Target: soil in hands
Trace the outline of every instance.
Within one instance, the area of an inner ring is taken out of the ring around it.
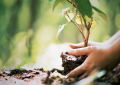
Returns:
[[[86,55],[80,56],[76,56],[70,55],[69,56],[67,52],[63,52],[62,54],[61,52],[62,64],[63,68],[64,66],[64,70],[62,72],[63,75],[66,75],[67,74],[74,69],[83,63],[87,57]],[[117,65],[119,66],[116,66],[113,70],[112,69],[110,73],[105,75],[100,78],[99,77],[96,81],[100,83],[101,82],[105,82],[110,84],[111,85],[120,85],[120,64]],[[103,84],[98,84],[101,85]]]

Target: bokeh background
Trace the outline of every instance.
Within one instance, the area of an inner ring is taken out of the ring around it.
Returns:
[[[60,24],[61,25],[67,23],[67,20],[63,17],[58,15],[62,12],[60,11],[65,8],[70,6],[70,4],[66,3],[63,5],[57,6],[53,13],[52,9],[53,5],[53,4],[55,0],[4,0],[0,0],[0,68],[10,68],[15,67],[13,68],[18,68],[21,66],[34,66],[34,68],[42,67],[48,69],[50,69],[50,66],[52,66],[51,68],[60,68],[61,63],[60,52],[64,51],[69,48],[67,44],[68,43],[78,43],[82,42],[82,40],[81,35],[76,27],[71,23],[64,28],[64,29],[59,36],[59,39],[57,43],[56,39],[56,35]],[[97,7],[101,10],[108,15],[109,21],[109,25],[95,12],[94,16],[96,17],[98,22],[97,26],[93,29],[91,29],[90,37],[89,40],[100,42],[104,42],[108,39],[119,30],[120,30],[120,0],[90,0],[92,4],[93,5]]]

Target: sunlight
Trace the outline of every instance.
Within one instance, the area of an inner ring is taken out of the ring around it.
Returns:
[[[54,33],[52,31],[51,27],[47,26],[49,27],[42,27],[42,29],[40,29],[37,33],[37,39],[39,43],[43,43],[48,42],[52,39]]]
[[[41,56],[38,55],[37,57],[37,61],[34,66],[33,68],[39,68],[44,67],[44,70],[50,70],[54,68],[61,69],[63,69],[61,65],[62,65],[62,59],[60,57],[61,52],[64,52],[68,50],[69,49],[71,48],[67,45],[69,44],[51,44],[46,48],[45,52],[46,53]]]

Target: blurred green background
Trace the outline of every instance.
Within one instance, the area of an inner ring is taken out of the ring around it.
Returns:
[[[59,36],[59,40],[57,43],[56,39],[56,35],[60,24],[61,25],[67,23],[67,20],[63,17],[58,15],[60,14],[62,9],[67,7],[71,5],[68,3],[64,3],[66,4],[57,7],[54,11],[54,13],[52,10],[53,4],[55,0],[53,0],[50,2],[47,0],[0,0],[0,67],[13,67],[17,68],[25,64],[32,63],[36,63],[38,55],[39,57],[45,53],[45,49],[51,44],[62,44],[66,42],[67,43],[77,43],[82,42],[82,40],[81,35],[76,27],[71,22],[69,25],[65,26],[65,28],[61,33]],[[119,30],[120,30],[120,0],[90,0],[92,4],[100,9],[105,13],[108,15],[109,21],[109,26],[101,17],[100,18],[96,12],[94,16],[98,18],[100,20],[97,20],[98,22],[97,26],[93,29],[91,29],[90,37],[89,40],[100,42],[102,42],[108,39]]]

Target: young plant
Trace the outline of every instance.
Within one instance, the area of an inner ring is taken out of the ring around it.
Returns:
[[[92,6],[89,0],[55,0],[53,7],[53,12],[55,8],[60,5],[64,4],[66,2],[70,3],[72,5],[68,8],[62,9],[62,12],[59,14],[63,16],[63,14],[68,21],[68,23],[61,25],[60,26],[58,30],[57,37],[56,37],[58,41],[58,36],[65,26],[71,22],[76,26],[82,35],[82,36],[84,43],[84,47],[86,47],[88,43],[89,33],[90,35],[90,29],[95,27],[96,26],[96,22],[94,17],[93,16],[94,14],[93,9],[98,12],[98,13],[108,24],[108,18],[106,14],[99,9],[94,6]],[[83,30],[83,28],[85,28],[87,32],[86,33],[86,37]],[[72,19],[75,17],[75,20]]]

